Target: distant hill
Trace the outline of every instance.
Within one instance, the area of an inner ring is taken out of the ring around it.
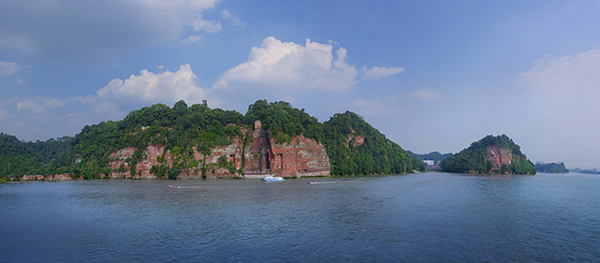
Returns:
[[[442,154],[436,151],[428,153],[429,154],[417,154],[410,151],[407,152],[412,155],[414,157],[420,160],[432,160],[436,163],[439,161],[441,161],[447,157],[454,155],[451,153]]]
[[[47,174],[53,172],[57,167],[67,165],[70,160],[67,153],[71,146],[71,137],[64,137],[53,139],[49,139],[45,141],[27,142],[21,141],[14,136],[0,133],[0,175]]]
[[[558,163],[550,163],[536,162],[534,166],[535,166],[536,171],[546,173],[567,173],[569,172],[567,168],[565,167],[564,162]]]
[[[489,135],[482,139],[471,144],[471,146],[452,156],[445,158],[441,163],[441,167],[444,171],[456,173],[496,174],[528,174],[532,175],[536,173],[533,163],[520,151],[520,146],[516,145],[508,136],[504,135],[496,136]]]

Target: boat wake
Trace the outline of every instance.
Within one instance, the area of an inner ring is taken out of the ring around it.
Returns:
[[[306,182],[309,184],[329,184],[334,182],[321,182],[311,181]]]

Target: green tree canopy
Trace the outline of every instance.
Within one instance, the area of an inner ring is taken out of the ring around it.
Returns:
[[[532,175],[536,173],[534,166],[520,150],[520,146],[516,145],[508,136],[504,135],[496,136],[489,135],[478,141],[472,143],[471,146],[452,156],[445,158],[441,163],[441,167],[444,171],[456,173],[477,173],[481,174],[498,173],[523,174],[530,174]],[[512,151],[512,164],[501,167],[499,170],[494,170],[493,163],[487,159],[487,148],[494,145],[501,149],[508,149]]]

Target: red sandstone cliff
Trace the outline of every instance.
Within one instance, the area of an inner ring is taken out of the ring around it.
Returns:
[[[70,174],[59,174],[55,175],[49,175],[45,176],[41,175],[26,175],[21,178],[21,180],[26,181],[62,181],[77,180],[72,178]]]
[[[210,154],[206,156],[194,147],[193,154],[193,160],[199,163],[197,167],[184,169],[176,177],[180,179],[203,178],[227,178],[238,177],[261,178],[267,173],[287,177],[330,176],[330,167],[329,158],[323,145],[314,140],[299,136],[293,138],[291,143],[276,143],[270,136],[269,131],[262,129],[260,121],[257,121],[253,130],[241,128],[243,135],[230,138],[231,144],[210,149]],[[165,165],[172,166],[175,159],[182,157],[173,155],[172,151],[166,150],[164,145],[154,145],[150,144],[143,152],[143,158],[135,164],[135,174],[131,174],[131,165],[130,161],[137,148],[130,147],[124,148],[110,154],[111,161],[107,165],[112,171],[108,177],[115,178],[148,179],[160,179],[151,171],[153,166]],[[69,174],[51,176],[32,175],[23,177],[22,180],[35,180],[54,181],[73,180]],[[223,156],[235,169],[235,173],[219,165],[219,159]],[[360,137],[354,143],[360,143]],[[169,177],[163,175],[162,180]]]
[[[326,176],[330,175],[330,165],[328,156],[324,147],[312,139],[308,139],[302,136],[298,136],[289,143],[278,144],[272,139],[270,139],[269,155],[270,166],[272,174],[283,176]]]
[[[508,165],[512,164],[514,160],[513,158],[513,154],[511,149],[504,148],[500,148],[495,145],[491,145],[486,148],[486,161],[490,161],[494,164],[492,170],[499,170],[504,165]],[[515,161],[519,161],[519,155],[516,156],[517,160]]]
[[[193,155],[195,160],[201,163],[199,167],[182,171],[177,178],[183,179],[202,178],[202,162],[206,161],[205,167],[207,168],[205,174],[207,178],[223,178],[240,176],[253,177],[261,177],[266,173],[287,177],[330,176],[330,167],[329,158],[323,145],[313,140],[300,136],[294,137],[291,143],[276,143],[270,136],[269,131],[263,130],[259,121],[257,121],[253,130],[242,128],[243,136],[230,138],[232,144],[225,146],[212,148],[209,155],[205,156],[195,149]],[[108,164],[113,171],[110,178],[154,179],[159,178],[151,172],[153,166],[160,165],[158,158],[164,155],[164,162],[171,166],[174,160],[170,151],[165,152],[165,146],[149,145],[144,152],[145,158],[136,164],[134,176],[130,174],[130,168],[127,159],[131,157],[136,149],[131,147],[122,149],[110,155],[113,160]],[[226,156],[228,162],[232,163],[237,172],[233,173],[228,170],[217,165],[221,156]]]

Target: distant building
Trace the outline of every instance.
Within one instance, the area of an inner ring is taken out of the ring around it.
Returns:
[[[434,165],[434,161],[432,160],[423,160],[424,163],[428,166],[432,166]]]

